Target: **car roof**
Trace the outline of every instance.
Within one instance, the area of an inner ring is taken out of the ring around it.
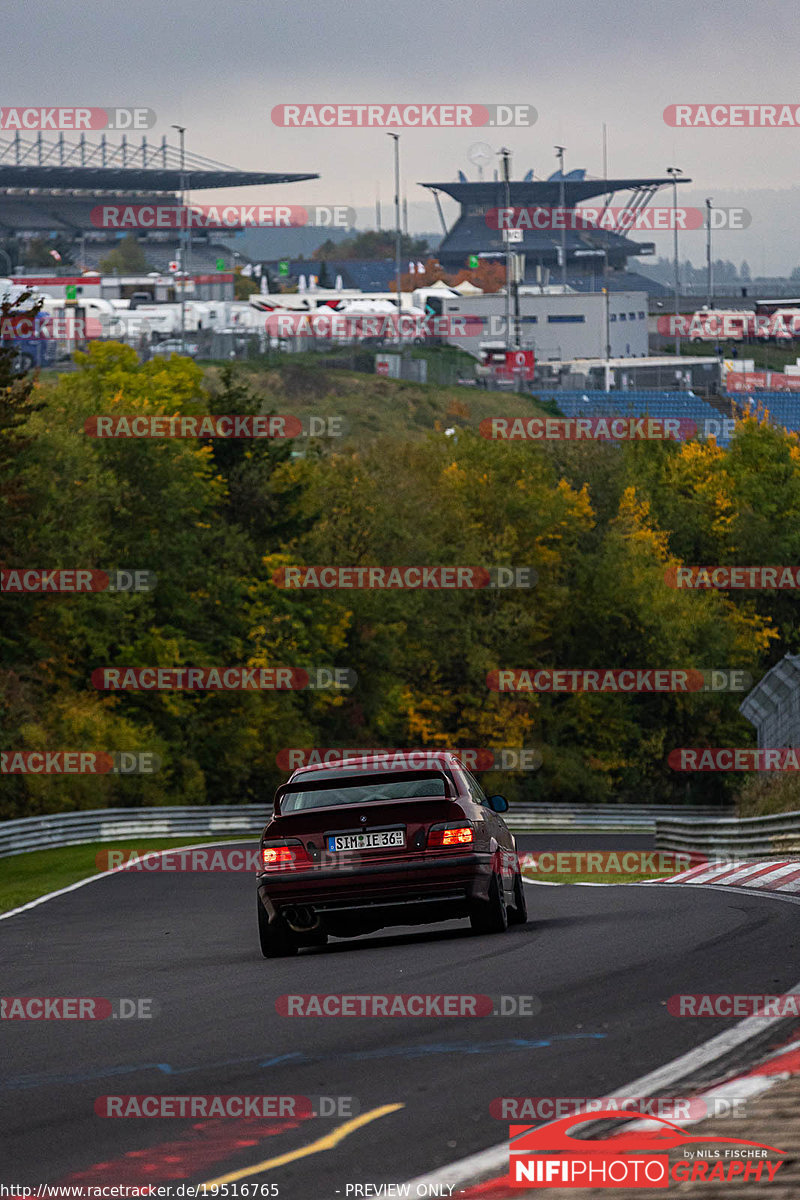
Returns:
[[[328,772],[341,770],[343,775],[351,774],[355,767],[360,771],[373,766],[376,773],[389,772],[400,774],[417,771],[421,769],[464,768],[457,756],[450,751],[407,750],[391,750],[350,757],[334,761],[303,765],[295,769],[290,777],[293,781],[302,775],[323,771]],[[404,757],[408,760],[404,765],[402,761]],[[423,763],[414,761],[421,758]]]

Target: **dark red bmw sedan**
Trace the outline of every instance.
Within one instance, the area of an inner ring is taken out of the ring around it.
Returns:
[[[261,837],[262,868],[258,874],[258,922],[261,948],[265,958],[295,954],[300,946],[325,944],[329,935],[348,938],[389,926],[422,924],[467,917],[476,933],[500,932],[527,919],[524,890],[514,838],[499,814],[509,807],[503,796],[488,797],[454,754],[408,755],[387,770],[387,755],[364,756],[329,765],[300,767],[276,792],[273,815]],[[411,765],[421,757],[426,765],[418,769]]]

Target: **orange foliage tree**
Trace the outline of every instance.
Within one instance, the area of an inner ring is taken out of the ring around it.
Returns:
[[[426,261],[423,272],[401,274],[401,289],[406,293],[422,287],[429,287],[441,280],[450,286],[455,286],[467,280],[485,293],[495,293],[505,286],[506,276],[505,267],[502,261],[481,259],[477,269],[462,269],[455,274],[446,272],[435,258],[431,257]],[[396,291],[396,284],[393,280],[389,286],[392,291]]]

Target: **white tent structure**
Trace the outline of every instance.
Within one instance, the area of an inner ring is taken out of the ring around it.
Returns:
[[[453,288],[454,291],[463,296],[470,296],[483,295],[483,290],[473,284],[469,280],[465,280]]]

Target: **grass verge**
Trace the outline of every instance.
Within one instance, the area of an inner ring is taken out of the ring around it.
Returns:
[[[619,873],[590,873],[578,874],[534,873],[530,871],[523,870],[523,876],[531,882],[558,883],[570,884],[587,882],[594,883],[607,883],[620,884],[637,882],[665,877],[646,873],[623,874]]]
[[[121,840],[110,842],[99,842],[34,851],[0,859],[0,912],[7,912],[39,897],[99,873],[95,859],[99,851],[112,849],[144,850],[174,849],[178,847],[227,841],[239,842],[248,840],[245,834],[237,838],[199,837]]]

